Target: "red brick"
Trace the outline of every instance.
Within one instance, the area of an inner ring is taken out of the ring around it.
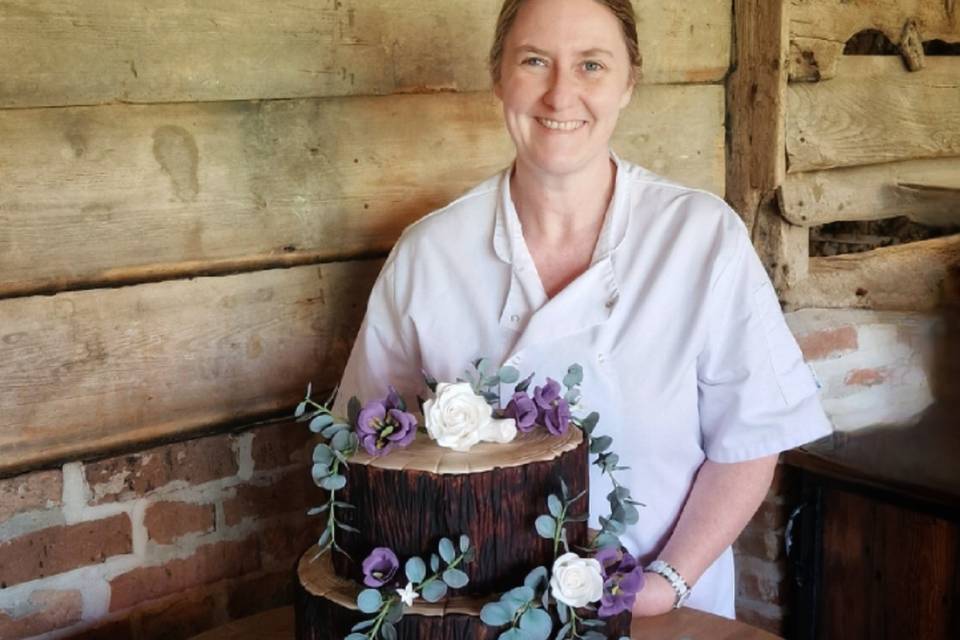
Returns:
[[[231,476],[237,474],[237,464],[229,436],[219,435],[166,445],[137,454],[112,458],[91,463],[85,466],[85,477],[94,494],[93,505],[144,496],[174,481],[181,480],[193,485]]]
[[[62,472],[58,470],[48,470],[29,473],[6,479],[0,479],[0,523],[21,512],[40,510],[60,505],[62,497]]]
[[[844,384],[851,386],[863,386],[868,387],[877,385],[886,381],[890,375],[890,371],[883,367],[877,368],[855,369],[848,372],[845,377]]]
[[[769,529],[765,527],[757,527],[748,525],[741,533],[734,544],[734,548],[737,553],[743,555],[771,561],[779,559],[783,553],[783,536],[778,534],[768,535]]]
[[[786,504],[778,504],[768,501],[763,501],[747,526],[760,530],[771,531],[779,531],[784,528],[789,517],[789,506]]]
[[[166,598],[161,602],[142,611],[140,615],[140,629],[139,640],[185,640],[228,621],[218,594],[219,588],[212,592],[199,588],[170,599]]]
[[[43,577],[62,573],[78,567],[101,563],[111,556],[132,553],[131,521],[125,513],[108,518],[66,526],[58,526],[40,530],[0,543],[0,588]]]
[[[815,361],[837,356],[858,349],[858,340],[857,331],[854,326],[849,325],[836,328],[821,330],[798,336],[797,341],[806,361]]]
[[[296,511],[307,511],[310,500],[320,504],[323,499],[320,489],[314,485],[308,468],[304,466],[295,468],[276,479],[262,486],[250,484],[237,487],[235,497],[225,500],[223,504],[226,526],[232,526],[247,518],[263,518]]]
[[[165,501],[150,505],[145,514],[145,523],[150,539],[161,544],[169,544],[179,537],[189,533],[213,531],[215,524],[215,506],[210,504],[195,504],[180,502]]]
[[[111,581],[111,594],[110,611],[116,611],[193,587],[243,575],[257,571],[260,566],[258,544],[255,536],[242,541],[221,542],[200,547],[192,556],[184,559],[171,560],[164,565],[138,568],[118,576]]]
[[[753,574],[747,571],[743,571],[738,574],[737,579],[737,595],[761,602],[777,605],[783,604],[780,594],[782,579],[778,581],[771,580],[766,577]]]
[[[29,613],[16,618],[14,618],[0,610],[0,638],[12,640],[30,637],[72,625],[80,621],[82,613],[82,596],[80,591],[72,590],[67,591],[49,590],[33,591],[30,597]]]
[[[266,574],[243,580],[230,586],[227,610],[231,619],[241,618],[271,609],[292,604],[294,595],[294,572],[289,570]]]
[[[260,471],[273,469],[297,463],[306,464],[310,459],[312,451],[312,441],[314,437],[305,424],[288,421],[269,425],[253,430],[252,454],[255,470]]]

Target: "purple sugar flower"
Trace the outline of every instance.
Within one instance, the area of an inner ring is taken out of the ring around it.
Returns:
[[[394,409],[404,410],[405,405],[402,398],[395,388],[391,384],[388,388],[388,393],[384,403],[387,410]]]
[[[378,547],[373,549],[367,557],[362,563],[362,569],[364,576],[363,583],[370,587],[377,588],[381,587],[393,580],[395,574],[399,567],[399,560],[395,554],[391,549],[384,547]]]
[[[597,552],[594,558],[600,562],[604,577],[604,589],[598,614],[601,617],[609,617],[624,611],[632,609],[636,599],[636,595],[644,586],[645,580],[642,568],[630,553],[612,548],[607,548]]]
[[[391,388],[391,392],[386,401],[375,400],[367,403],[361,410],[357,419],[356,432],[362,446],[371,456],[381,456],[387,454],[395,447],[405,447],[411,443],[415,436],[417,425],[415,416],[397,408],[387,408],[395,402],[396,391]]]
[[[548,377],[546,385],[542,387],[538,386],[534,388],[534,401],[541,411],[549,409],[553,402],[560,397],[561,388],[558,382]]]
[[[516,423],[517,429],[523,432],[528,432],[532,430],[536,427],[536,421],[538,414],[538,409],[533,399],[525,392],[515,392],[512,398],[508,403],[504,413],[507,418],[513,418]]]
[[[571,415],[570,409],[568,403],[563,399],[556,400],[553,406],[543,411],[542,413],[544,424],[550,433],[557,436],[562,435],[567,431]]]

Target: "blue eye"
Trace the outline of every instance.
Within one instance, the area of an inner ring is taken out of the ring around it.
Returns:
[[[586,70],[591,72],[595,71],[599,71],[604,68],[602,64],[598,62],[594,61],[587,61],[583,63]]]
[[[545,66],[546,62],[543,58],[537,57],[529,57],[522,60],[521,64],[531,66]]]

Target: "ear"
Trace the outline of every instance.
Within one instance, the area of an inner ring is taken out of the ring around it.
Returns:
[[[620,104],[620,110],[624,109],[630,102],[636,85],[635,79],[631,76],[629,80],[628,85],[621,99]]]
[[[493,83],[493,91],[496,97],[502,101],[502,87],[501,82],[502,81],[498,80]]]

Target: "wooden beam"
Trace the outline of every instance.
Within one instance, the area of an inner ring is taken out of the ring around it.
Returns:
[[[490,87],[486,61],[501,0],[419,0],[413,9],[407,0],[327,0],[321,3],[274,2],[267,0],[221,0],[215,3],[154,2],[149,0],[5,0],[0,8],[0,107],[74,106],[118,102],[144,103],[210,101],[386,94],[395,92],[480,91]],[[730,0],[693,0],[683,3],[635,0],[645,61],[645,83],[720,82],[730,66]]]
[[[825,257],[811,258],[808,277],[796,283],[781,295],[789,310],[811,307],[836,308],[862,308],[880,310],[930,311],[936,309],[942,301],[942,288],[948,269],[960,263],[960,234],[881,248],[862,253]]]
[[[489,92],[283,101],[0,110],[0,168],[0,296],[16,295],[334,260],[386,252],[406,225],[510,164],[514,149],[503,127],[499,105]],[[680,181],[722,194],[724,165],[723,88],[715,85],[643,86],[622,116],[613,145],[623,156]]]
[[[363,313],[370,286],[382,262],[374,260],[274,270],[224,277],[174,281],[119,288],[0,300],[0,405],[4,410],[0,428],[0,468],[3,472],[119,448],[160,438],[290,410],[303,393],[308,380],[317,388],[333,387],[341,372]]]
[[[960,155],[960,57],[927,57],[925,69],[915,73],[907,72],[898,58],[889,56],[845,56],[840,64],[837,77],[827,82],[790,84],[788,91],[786,143],[789,173],[912,159],[944,157]]]
[[[900,44],[906,22],[913,20],[923,41],[938,39],[948,42],[960,42],[960,22],[955,0],[790,0],[790,81],[813,81],[830,79],[837,75],[837,65],[842,57],[845,44],[855,34],[868,29],[880,31],[894,44]]]
[[[791,174],[787,176],[780,193],[780,206],[784,216],[794,224],[810,227],[837,221],[873,220],[904,215],[916,222],[930,226],[960,225],[960,158],[951,158],[919,160]]]

